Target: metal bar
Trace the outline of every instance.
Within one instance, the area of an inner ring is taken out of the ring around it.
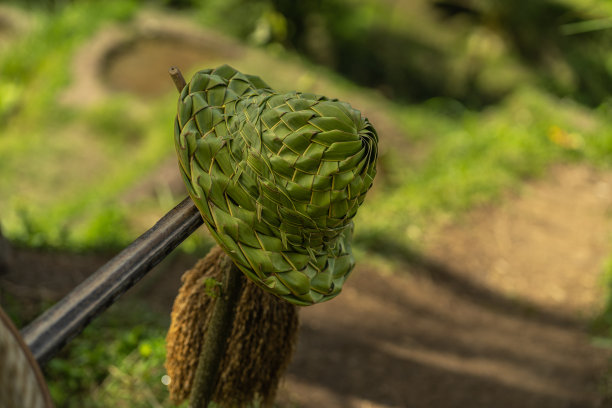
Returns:
[[[135,284],[203,223],[201,216],[190,198],[186,198],[129,246],[108,262],[56,304],[23,329],[21,333],[26,343],[39,364],[46,362],[70,340],[83,330],[94,317],[105,310],[122,294]]]

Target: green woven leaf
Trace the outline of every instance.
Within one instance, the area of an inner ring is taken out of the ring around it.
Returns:
[[[377,133],[366,118],[346,103],[313,94],[294,92],[284,94],[274,91],[258,77],[243,74],[225,65],[217,68],[199,71],[181,92],[175,124],[175,144],[181,172],[190,194],[212,235],[247,277],[268,291],[297,305],[308,305],[328,300],[337,295],[354,266],[350,245],[353,226],[352,219],[374,179],[377,154]]]

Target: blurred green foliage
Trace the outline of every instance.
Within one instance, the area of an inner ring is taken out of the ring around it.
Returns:
[[[76,47],[93,34],[102,23],[111,20],[121,21],[129,18],[136,10],[136,2],[108,2],[105,7],[100,8],[93,2],[81,3],[77,6],[67,6],[56,14],[35,13],[32,32],[7,48],[0,55],[0,89],[11,89],[9,103],[0,104],[0,127],[2,134],[0,141],[0,174],[4,175],[0,182],[0,190],[5,198],[0,205],[3,213],[2,222],[12,240],[28,246],[79,246],[65,221],[67,214],[74,214],[83,211],[83,200],[91,200],[85,188],[80,189],[82,194],[69,200],[62,200],[63,204],[54,208],[43,198],[50,197],[64,181],[64,169],[36,168],[35,163],[60,158],[61,165],[72,162],[78,165],[78,161],[66,151],[66,141],[60,137],[61,129],[68,125],[81,121],[75,111],[59,105],[57,101],[59,91],[69,83],[69,66]],[[117,209],[112,210],[99,206],[97,215],[92,216],[91,228],[85,226],[81,241],[87,246],[88,237],[110,217],[116,222],[120,216]],[[38,191],[41,201],[35,204],[21,199],[21,193],[29,191],[28,180],[45,180],[46,190]],[[122,236],[115,234],[111,240],[103,235],[97,237],[107,242],[119,240]],[[100,133],[111,133],[115,130],[98,126]],[[82,145],[86,146],[89,141],[83,140]]]
[[[608,50],[612,44],[612,8],[609,3],[592,0],[544,0],[526,3],[518,8],[514,0],[436,0],[396,1],[392,5],[372,0],[185,0],[141,0],[139,4],[149,4],[180,9],[196,9],[201,21],[244,39],[260,44],[279,43],[335,70],[362,85],[379,88],[389,96],[406,101],[421,101],[436,96],[452,97],[472,107],[480,107],[498,101],[511,91],[511,86],[527,81],[542,86],[560,96],[570,96],[593,107],[606,100],[612,91],[612,65]],[[39,5],[51,10],[64,10],[66,5],[85,2],[61,0],[28,0],[26,4]],[[487,77],[500,74],[511,78],[509,83],[493,87]]]
[[[612,89],[612,69],[608,50],[612,42],[612,30],[607,29],[612,15],[611,7],[595,1],[565,1],[545,0],[527,3],[518,8],[513,0],[438,0],[396,1],[392,5],[372,0],[304,0],[297,2],[290,0],[192,0],[192,6],[200,8],[204,21],[241,38],[258,43],[278,43],[336,71],[362,85],[377,88],[389,96],[402,101],[422,101],[437,95],[454,98],[471,107],[478,108],[499,101],[517,85],[527,82],[543,87],[560,96],[570,96],[594,107],[607,99]]]
[[[181,198],[168,198],[160,185],[158,201],[128,203],[120,198],[131,186],[171,154],[172,145],[167,136],[174,113],[174,96],[154,101],[145,109],[137,109],[138,101],[120,95],[111,97],[91,107],[80,108],[57,102],[61,93],[70,82],[70,69],[75,52],[102,24],[127,22],[139,8],[136,1],[108,1],[102,7],[96,2],[71,2],[49,14],[36,9],[30,11],[33,22],[29,33],[0,51],[0,88],[3,92],[0,105],[0,196],[1,219],[3,230],[14,243],[32,247],[49,247],[76,250],[118,248],[128,244],[142,229],[130,226],[129,217],[135,210],[148,211],[162,206],[166,211]],[[202,240],[194,237],[192,243]]]
[[[356,239],[366,239],[359,234],[388,234],[410,240],[416,228],[420,230],[472,207],[495,199],[502,190],[516,187],[523,179],[539,175],[551,162],[585,160],[601,166],[609,166],[612,161],[612,128],[605,109],[592,113],[575,102],[553,98],[544,93],[527,88],[516,92],[502,103],[481,113],[466,111],[456,119],[434,114],[432,108],[414,108],[402,116],[407,133],[428,138],[427,155],[418,166],[389,165],[399,174],[395,183],[383,187],[383,192],[375,196],[374,201],[360,209],[356,223]],[[392,152],[381,159],[384,170],[386,160],[401,164],[401,152]],[[426,130],[437,134],[434,139],[421,128],[423,116],[430,125]]]
[[[55,406],[66,408],[104,408],[113,407],[118,408],[187,407],[188,401],[178,406],[171,402],[166,384],[172,379],[167,378],[164,366],[166,354],[165,338],[168,322],[155,313],[144,303],[131,301],[115,304],[100,317],[95,320],[64,350],[44,367],[44,372]],[[254,401],[248,408],[260,408],[260,402]],[[209,408],[221,408],[212,402]]]
[[[46,365],[44,371],[53,400],[57,406],[66,407],[138,407],[153,406],[157,403],[168,403],[169,395],[161,380],[165,372],[163,365],[165,358],[165,333],[168,322],[161,318],[142,303],[123,303],[115,305],[102,316],[93,322],[63,351]]]
[[[398,212],[406,222],[392,226],[403,230],[433,213],[453,213],[495,197],[497,192],[528,176],[535,175],[553,160],[586,158],[597,163],[606,163],[612,144],[606,118],[611,102],[607,99],[612,67],[608,44],[611,29],[589,30],[589,20],[612,17],[612,9],[587,2],[545,1],[518,8],[507,1],[400,1],[391,6],[369,0],[313,0],[294,2],[279,0],[200,0],[141,2],[134,1],[106,1],[103,8],[91,1],[29,2],[37,21],[30,35],[0,53],[0,88],[5,96],[0,104],[0,156],[0,173],[14,175],[0,179],[0,193],[11,199],[0,200],[3,228],[12,240],[23,245],[75,249],[122,247],[138,233],[130,222],[133,212],[161,207],[162,202],[125,203],[122,197],[134,183],[169,155],[167,135],[174,108],[173,95],[148,102],[147,109],[132,109],[139,103],[128,96],[114,96],[90,108],[78,109],[54,103],[70,78],[66,69],[75,51],[104,22],[128,21],[143,3],[196,11],[195,19],[259,45],[280,44],[398,100],[425,101],[423,105],[392,105],[390,115],[404,127],[408,140],[427,145],[428,157],[417,166],[397,170],[403,151],[391,152],[381,159],[382,165],[391,168],[383,188],[390,199],[380,202],[390,216]],[[369,228],[368,211],[363,211],[361,230],[389,228],[383,221]],[[74,139],[63,132],[71,127],[91,137]],[[32,164],[32,156],[41,164],[63,159],[44,171]],[[566,115],[585,117],[590,125],[565,120]],[[78,169],[86,163],[92,168],[88,177],[79,176]],[[599,106],[592,114],[581,110],[579,103]],[[572,96],[577,105],[552,96]],[[570,149],[564,135],[577,140]],[[163,203],[165,209],[178,199],[173,197]],[[43,4],[51,13],[33,7]],[[23,143],[23,134],[27,134],[29,143]]]

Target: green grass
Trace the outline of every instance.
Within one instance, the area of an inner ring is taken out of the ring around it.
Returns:
[[[162,380],[166,373],[164,365],[166,355],[165,338],[169,320],[153,312],[148,305],[138,301],[130,301],[117,303],[95,320],[57,356],[46,365],[44,372],[51,395],[56,406],[66,408],[78,408],[82,407],[101,408],[115,407],[120,408],[155,408],[187,407],[188,402],[175,406],[170,399],[168,389]],[[255,400],[248,408],[260,408],[260,404]],[[209,408],[220,408],[213,402]]]
[[[55,15],[37,13],[30,33],[4,51],[0,57],[0,89],[10,89],[10,98],[0,106],[0,128],[2,136],[0,140],[0,172],[3,176],[0,182],[2,224],[9,238],[21,244],[33,246],[69,246],[81,241],[87,246],[87,233],[80,239],[74,239],[66,220],[66,213],[78,218],[88,203],[95,203],[100,209],[105,205],[99,198],[112,189],[107,185],[99,189],[85,173],[97,170],[86,164],[91,155],[78,155],[79,151],[122,150],[115,140],[115,149],[104,137],[110,130],[98,125],[90,134],[80,135],[67,130],[87,120],[81,118],[81,112],[59,105],[57,101],[60,92],[69,83],[71,60],[78,46],[88,39],[106,21],[125,21],[136,11],[135,2],[121,2],[115,1],[102,8],[92,2],[84,2],[65,7]],[[117,219],[119,211],[100,210],[98,217]],[[104,162],[98,162],[102,174],[109,174]],[[126,180],[117,180],[117,184],[127,184]]]
[[[168,323],[167,318],[161,318],[155,314],[144,304],[123,302],[114,306],[94,321],[63,351],[48,363],[44,370],[51,395],[56,405],[64,407],[100,407],[117,406],[122,407],[169,406],[169,393],[161,381],[165,371],[163,365],[165,358],[165,333]]]
[[[612,157],[612,127],[603,111],[593,113],[577,104],[557,99],[534,89],[517,90],[501,104],[481,112],[464,111],[459,116],[451,117],[424,112],[421,107],[400,109],[397,114],[405,117],[404,126],[408,134],[420,134],[419,139],[428,138],[426,158],[421,160],[417,166],[402,165],[401,153],[390,152],[391,167],[402,168],[394,178],[397,182],[389,186],[382,185],[381,189],[368,199],[358,215],[357,234],[363,233],[365,241],[369,235],[385,234],[410,244],[413,230],[436,227],[439,223],[446,222],[473,207],[497,199],[501,192],[517,188],[526,179],[538,176],[553,162],[587,161],[593,165],[609,167]],[[422,119],[423,115],[433,124],[435,134],[423,135],[427,125]]]
[[[0,90],[6,91],[7,98],[0,103],[0,200],[1,225],[6,236],[18,245],[78,251],[93,249],[120,248],[132,240],[147,227],[133,221],[132,213],[150,212],[161,215],[182,197],[167,197],[163,186],[159,186],[159,197],[127,203],[123,198],[141,179],[173,153],[172,129],[175,95],[171,94],[151,102],[143,109],[140,102],[129,96],[113,96],[90,107],[69,106],[56,102],[70,81],[70,69],[74,52],[104,24],[127,22],[137,9],[137,2],[113,1],[100,8],[96,2],[78,2],[64,8],[52,15],[42,13],[36,14],[32,31],[0,54]]]

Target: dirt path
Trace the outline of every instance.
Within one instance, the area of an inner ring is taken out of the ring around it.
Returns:
[[[592,346],[586,333],[584,317],[601,303],[602,290],[598,285],[602,264],[610,249],[609,242],[612,174],[600,174],[583,167],[559,167],[543,180],[527,185],[522,194],[499,207],[475,210],[460,223],[446,228],[430,240],[426,255],[418,258],[389,243],[382,244],[400,265],[400,270],[386,276],[365,267],[358,268],[341,296],[331,302],[303,310],[299,349],[287,376],[281,399],[288,407],[292,401],[302,407],[595,407],[606,406],[597,389],[607,362],[607,352]]]
[[[452,284],[432,266],[405,264],[410,276],[399,273],[383,276],[375,270],[360,268],[355,273],[343,294],[332,302],[301,310],[302,324],[299,347],[279,395],[279,401],[283,407],[488,407],[600,407],[596,386],[606,361],[604,353],[589,346],[589,340],[580,325],[545,313],[525,315],[523,308],[464,293],[461,286]],[[47,289],[55,292],[85,276],[88,263],[84,258],[71,261],[72,268],[60,258],[47,257],[47,267],[38,271],[38,277],[31,276],[30,287],[44,288],[48,281],[55,285]],[[156,310],[167,309],[177,288],[176,280],[188,263],[180,262],[177,266],[154,272],[135,292],[157,299]],[[62,284],[59,272],[71,270],[77,271]],[[11,274],[2,279],[1,285],[8,290],[13,289],[5,283],[18,275]],[[21,254],[13,265],[31,264]],[[102,263],[101,259],[90,259],[91,264]],[[44,280],[49,273],[55,278]],[[19,279],[21,287],[28,284]]]
[[[548,177],[525,186],[520,196],[505,201],[501,206],[485,208],[474,211],[458,223],[446,229],[430,240],[428,252],[434,259],[452,266],[466,276],[507,297],[526,300],[538,306],[575,316],[589,316],[602,305],[604,294],[601,276],[605,259],[612,249],[610,238],[612,219],[609,215],[612,209],[612,173],[601,173],[584,166],[559,166],[550,170]]]
[[[281,397],[282,402],[295,402],[301,407],[590,407],[600,406],[597,391],[598,376],[605,366],[605,355],[590,346],[588,338],[576,324],[549,321],[544,316],[529,318],[518,308],[507,308],[460,293],[457,287],[436,282],[435,271],[413,267],[411,272],[420,274],[410,277],[399,275],[383,276],[372,270],[359,269],[344,294],[332,302],[303,310],[299,349],[290,368]]]

